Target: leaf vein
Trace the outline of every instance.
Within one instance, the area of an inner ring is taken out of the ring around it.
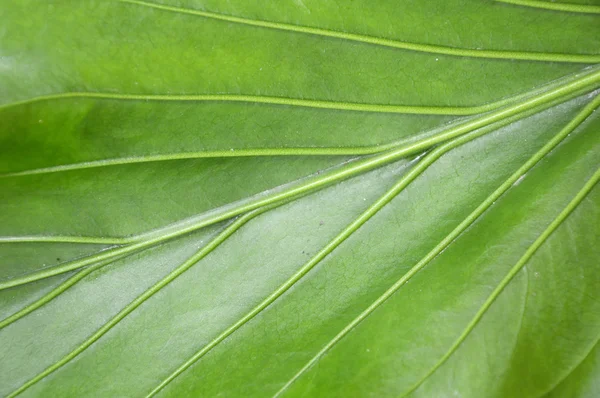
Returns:
[[[529,0],[496,0],[497,2],[521,6],[542,9],[577,13],[600,14],[600,6],[578,4],[574,4],[545,1]]]
[[[92,244],[115,245],[121,245],[131,243],[135,239],[127,237],[102,237],[86,236],[52,235],[33,235],[29,236],[0,236],[0,244],[5,243],[71,243]]]
[[[363,225],[413,181],[417,178],[432,164],[447,152],[476,138],[484,135],[496,129],[496,126],[474,131],[454,139],[442,145],[423,157],[421,161],[382,196],[342,231],[295,273],[272,293],[243,317],[223,332],[189,359],[158,385],[147,397],[153,396],[212,349],[264,310],[294,285],[300,281],[305,275]]]
[[[94,92],[66,92],[62,93],[43,95],[0,105],[0,110],[26,105],[39,102],[66,99],[91,99],[133,101],[195,102],[227,102],[271,105],[359,112],[434,115],[459,116],[467,116],[494,110],[516,100],[521,99],[529,93],[521,94],[482,105],[468,106],[444,106],[380,104],[340,101],[334,101],[273,96],[252,95],[218,94],[141,94]]]
[[[210,212],[151,233],[143,240],[129,245],[106,250],[91,256],[62,264],[58,266],[20,278],[0,282],[0,290],[18,286],[94,264],[97,262],[138,251],[194,231],[206,226],[222,221],[276,202],[283,201],[315,191],[324,187],[397,160],[409,155],[421,152],[437,144],[460,136],[477,129],[492,125],[497,122],[501,125],[526,116],[531,112],[578,94],[583,90],[594,90],[600,82],[600,71],[593,67],[591,72],[585,73],[574,80],[502,109],[483,115],[447,129],[435,136],[370,157],[347,164],[340,168],[300,182],[286,185],[264,196],[259,196],[228,206],[215,212]]]
[[[80,270],[75,274],[41,297],[37,300],[24,307],[11,315],[1,320],[0,321],[0,330],[4,328],[32,312],[36,310],[57,297],[79,281],[81,280],[94,271],[104,266],[117,260],[118,259],[111,259]],[[119,259],[124,258],[123,257],[117,258]]]
[[[212,12],[171,6],[144,1],[134,0],[116,0],[120,2],[172,12],[192,15],[235,23],[259,27],[340,39],[412,51],[463,57],[535,61],[544,62],[591,63],[600,62],[600,55],[584,54],[572,54],[540,52],[490,50],[481,50],[451,47],[438,45],[415,43],[364,35],[298,25],[239,17]]]
[[[114,260],[108,260],[92,266],[81,271],[49,293],[35,302],[14,314],[4,320],[0,321],[0,329],[17,320],[40,307],[60,294],[93,271],[104,266]],[[503,121],[500,125],[494,124],[471,133],[462,137],[463,142],[485,134],[510,123],[523,117],[517,115]],[[427,163],[429,158],[425,158],[419,167],[423,167],[423,164]],[[456,141],[453,145],[459,145]],[[137,240],[140,240],[138,236]],[[119,259],[123,257],[118,257]]]
[[[584,361],[590,357],[596,347],[600,342],[600,335],[598,335],[596,339],[589,349],[582,355],[580,359],[576,361],[572,367],[571,367],[546,391],[538,395],[540,398],[548,395],[554,391],[555,389],[559,387],[561,383],[565,381],[570,375],[576,371],[578,367],[582,365]]]
[[[511,281],[514,277],[525,265],[549,237],[564,221],[581,202],[600,180],[600,170],[599,168],[585,185],[533,243],[497,286],[480,308],[458,338],[450,348],[430,370],[426,373],[424,377],[409,389],[403,396],[406,396],[416,390],[419,386],[448,360],[474,329],[497,298]]]
[[[276,204],[258,209],[243,215],[232,223],[219,234],[213,240],[155,284],[131,302],[87,339],[68,354],[52,365],[28,381],[7,396],[14,397],[27,389],[36,383],[65,365],[88,348],[144,302],[195,264],[211,252],[235,232],[253,218],[283,203],[276,203]],[[90,273],[100,267],[94,267],[91,271],[84,275],[78,278],[79,273],[73,277],[78,279],[57,293],[59,294]]]
[[[360,323],[364,320],[411,278],[446,248],[476,220],[522,176],[534,166],[547,154],[554,148],[572,131],[590,115],[600,104],[600,96],[598,96],[589,104],[570,122],[556,135],[528,160],[470,214],[447,236],[422,259],[368,307],[345,327],[331,340],[277,392],[274,397],[280,396],[286,390],[322,357],[328,351]]]
[[[66,164],[41,168],[24,170],[0,174],[0,178],[15,177],[29,175],[42,174],[101,167],[139,163],[219,157],[284,156],[306,156],[371,155],[393,149],[409,142],[409,140],[400,140],[392,142],[367,146],[343,147],[267,148],[237,149],[226,151],[204,151],[131,157],[97,160],[71,164]],[[9,104],[0,105],[0,109],[40,101],[64,98],[74,98],[81,94],[85,98],[98,98],[136,100],[157,100],[161,99],[178,100],[193,100],[194,96],[169,96],[123,95],[99,93],[65,93],[38,97]],[[504,106],[509,106],[519,101],[541,95],[546,91],[561,84],[567,85],[576,82],[579,77],[576,75],[563,78],[543,87],[490,103],[478,106],[462,108],[450,107],[450,109],[469,109],[473,114],[478,113],[490,112]],[[408,106],[412,108],[428,108]],[[585,71],[579,76],[585,76]],[[413,137],[410,142],[415,142]]]

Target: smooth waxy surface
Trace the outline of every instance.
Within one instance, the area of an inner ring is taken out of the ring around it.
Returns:
[[[551,11],[539,1],[520,4],[497,1],[281,1],[59,1],[9,0],[0,11],[0,278],[0,396],[338,396],[591,397],[598,394],[600,318],[600,192],[595,184],[600,177],[600,99],[600,17],[593,11],[597,1],[563,2],[577,7]]]

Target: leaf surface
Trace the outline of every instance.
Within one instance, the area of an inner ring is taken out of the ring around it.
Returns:
[[[600,176],[600,28],[597,1],[487,1],[260,1],[9,0],[0,10],[0,197],[0,396],[337,396],[590,397],[598,394],[600,319],[600,192],[596,186]]]

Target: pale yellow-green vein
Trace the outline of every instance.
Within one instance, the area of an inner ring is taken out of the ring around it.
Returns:
[[[494,302],[514,277],[524,266],[549,237],[564,221],[596,185],[600,179],[600,169],[598,169],[571,201],[550,224],[526,251],[523,255],[496,287],[480,308],[460,335],[454,342],[448,350],[430,370],[402,396],[406,396],[417,389],[427,379],[441,367],[456,351],[473,330]]]
[[[229,148],[229,150],[210,150],[190,152],[157,154],[151,154],[109,159],[102,159],[31,169],[21,170],[0,174],[0,178],[70,171],[92,168],[152,162],[207,158],[268,156],[333,156],[366,155],[384,152],[420,139],[417,136],[407,139],[373,145],[359,146],[329,147],[288,147],[266,148]],[[123,95],[96,93],[68,93],[62,94],[43,96],[8,104],[0,105],[0,109],[42,101],[75,98],[80,95],[88,99],[106,99],[139,100],[192,101],[196,98],[214,98],[210,96],[183,96]],[[567,76],[536,89],[484,105],[472,107],[460,108],[451,107],[448,109],[460,109],[478,113],[490,112],[528,98],[534,97],[562,84],[568,84],[598,68],[590,68],[582,73]],[[424,109],[429,107],[413,107],[415,108]],[[218,98],[228,98],[228,96],[222,96]]]
[[[477,130],[454,139],[435,149],[421,160],[389,190],[345,228],[285,282],[249,312],[201,349],[178,368],[149,393],[148,398],[153,396],[222,341],[248,322],[265,309],[305,276],[314,267],[363,225],[438,159],[447,152],[476,138],[496,130],[499,126],[494,126]]]
[[[553,149],[594,111],[600,105],[600,96],[598,96],[589,104],[570,122],[546,144],[520,167],[489,196],[471,213],[448,235],[404,275],[362,312],[347,325],[335,336],[288,381],[283,386],[275,395],[276,398],[285,391],[309,369],[318,362],[320,358],[341,340],[354,328],[363,321],[407,282],[454,241],[488,209],[528,171]]]
[[[338,31],[327,29],[253,19],[222,14],[214,12],[165,5],[151,2],[135,0],[116,0],[122,3],[127,3],[172,12],[192,15],[235,23],[284,31],[327,37],[413,51],[462,57],[535,61],[548,62],[584,63],[591,64],[600,62],[600,55],[592,54],[571,54],[521,51],[485,50],[459,48],[428,44],[416,43]]]
[[[157,292],[178,277],[195,264],[211,252],[235,232],[253,218],[283,203],[279,202],[257,209],[242,216],[233,222],[204,247],[139,296],[127,305],[112,318],[72,351],[18,388],[7,396],[10,397],[15,397],[45,377],[52,373],[66,364],[84,351],[92,344],[99,339],[128,315]],[[100,267],[95,267],[91,271],[75,280],[71,285],[89,274]],[[73,277],[78,277],[79,274]]]
[[[0,321],[0,329],[5,327],[43,306],[60,295],[61,294],[91,273],[100,268],[117,260],[117,258],[100,262],[92,266],[87,267],[80,270],[78,272],[38,299],[25,307]]]
[[[591,91],[600,85],[600,70],[594,69],[581,75],[577,79],[511,105],[469,120],[449,128],[434,136],[379,154],[352,162],[341,167],[295,183],[281,187],[266,194],[251,198],[238,204],[227,206],[212,213],[208,213],[164,228],[146,236],[143,241],[135,242],[125,246],[111,249],[48,269],[10,280],[0,281],[0,290],[21,285],[86,266],[114,257],[135,252],[183,235],[201,228],[270,204],[309,193],[334,183],[384,165],[407,156],[421,152],[435,145],[497,122],[501,122],[519,114],[523,116],[529,111],[562,101],[583,90]]]
[[[27,236],[0,236],[0,244],[3,243],[73,243],[88,244],[111,245],[122,245],[130,243],[135,240],[134,238],[124,237],[105,237],[57,235],[31,235]]]
[[[600,6],[592,5],[565,3],[550,1],[524,0],[495,0],[498,2],[527,7],[550,10],[575,13],[594,14],[600,14]]]
[[[0,328],[1,328],[40,307],[60,294],[90,273],[114,261],[109,259],[89,267],[85,268],[74,276],[69,279],[58,287],[37,301],[3,321],[0,321]],[[539,111],[539,109],[533,109],[525,114],[514,116],[503,121],[479,130],[476,134],[484,134],[495,130],[522,118],[535,113]],[[133,241],[143,241],[142,235],[140,236],[132,237]]]
[[[138,94],[95,92],[67,92],[61,93],[42,95],[10,103],[0,104],[0,110],[41,102],[68,99],[87,99],[133,101],[192,102],[239,102],[243,103],[298,107],[347,111],[379,113],[416,114],[458,116],[467,116],[486,112],[494,110],[532,94],[531,92],[517,95],[486,104],[473,106],[431,106],[409,105],[379,104],[337,101],[256,95],[218,94],[188,94],[184,95],[170,94]],[[564,80],[568,81],[571,77],[567,76]],[[532,92],[540,91],[539,89]]]

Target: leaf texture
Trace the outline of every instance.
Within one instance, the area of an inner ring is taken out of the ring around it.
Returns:
[[[593,397],[599,392],[600,286],[600,133],[600,19],[596,0],[581,1],[338,1],[146,0],[74,1],[7,0],[0,11],[0,199],[0,396],[210,396]]]

